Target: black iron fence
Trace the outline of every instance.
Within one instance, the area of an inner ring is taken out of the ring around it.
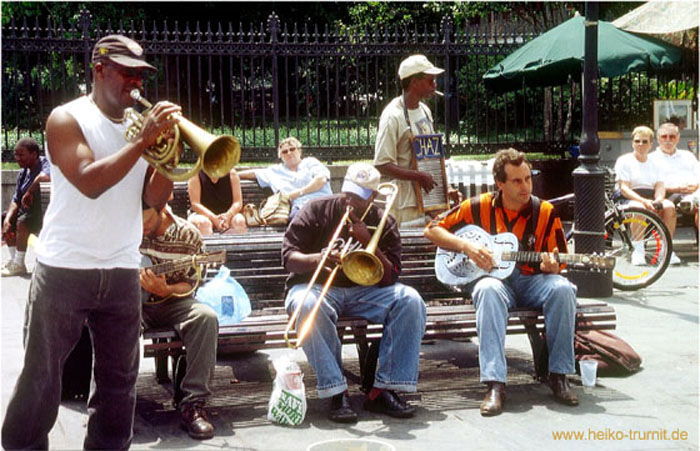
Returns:
[[[12,146],[19,137],[33,135],[44,145],[44,121],[53,107],[91,90],[90,53],[97,38],[115,32],[129,35],[144,45],[149,61],[160,69],[157,74],[145,81],[145,97],[152,101],[167,99],[182,105],[186,117],[214,133],[232,133],[242,141],[242,161],[276,160],[276,144],[286,136],[298,136],[308,153],[329,162],[372,157],[378,118],[383,107],[399,92],[396,73],[400,60],[410,53],[423,53],[446,71],[437,83],[445,95],[429,101],[439,130],[445,134],[446,151],[456,154],[487,153],[499,147],[513,145],[524,150],[560,154],[578,141],[581,113],[580,83],[552,88],[525,89],[514,93],[495,95],[486,90],[480,78],[486,70],[538,33],[521,21],[500,19],[456,28],[448,15],[431,28],[373,29],[353,33],[306,24],[285,24],[273,13],[264,24],[246,27],[229,23],[205,23],[121,24],[116,28],[95,29],[88,12],[83,12],[77,25],[11,23],[2,29],[2,139],[3,161],[10,160]],[[651,100],[656,97],[672,98],[669,76],[640,74],[609,81],[600,91],[601,130],[622,130],[641,123],[652,124]],[[679,83],[694,89],[697,84],[697,61],[673,76],[678,94]]]

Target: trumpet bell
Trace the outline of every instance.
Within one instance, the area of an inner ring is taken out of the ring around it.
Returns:
[[[379,258],[373,253],[366,250],[357,250],[347,254],[342,263],[342,269],[345,275],[353,282],[359,285],[368,286],[374,285],[381,281],[384,275],[384,268]]]
[[[230,135],[217,136],[209,133],[186,119],[181,117],[177,125],[180,129],[180,133],[184,141],[188,143],[194,152],[198,155],[201,168],[210,178],[220,178],[227,175],[231,169],[237,165],[240,159],[241,150],[239,142],[236,138]],[[183,180],[186,180],[197,174],[194,173]],[[188,171],[189,174],[194,171]]]

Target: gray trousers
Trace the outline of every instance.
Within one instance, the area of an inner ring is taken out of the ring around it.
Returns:
[[[80,270],[51,267],[37,262],[33,274],[25,313],[24,336],[25,355],[23,367],[8,405],[2,428],[2,444],[5,449],[48,448],[48,435],[56,420],[61,397],[61,380],[65,361],[80,337],[86,318],[93,343],[93,375],[88,405],[87,435],[84,442],[85,449],[127,449],[131,444],[136,399],[135,384],[137,378],[139,361],[140,289],[138,269]]]
[[[143,306],[143,321],[146,327],[173,327],[181,338],[186,350],[186,357],[187,369],[181,384],[181,388],[185,395],[181,403],[181,407],[192,402],[204,402],[211,394],[209,383],[215,366],[218,334],[218,320],[215,312],[207,305],[197,302],[191,297],[176,299],[171,299],[160,304]]]

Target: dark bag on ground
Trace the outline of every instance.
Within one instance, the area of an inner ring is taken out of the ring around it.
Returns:
[[[625,376],[637,372],[640,368],[642,359],[626,341],[604,330],[589,330],[587,331],[576,331],[574,338],[574,348],[577,373],[580,373],[578,362],[582,360],[594,360],[598,362],[597,376]]]

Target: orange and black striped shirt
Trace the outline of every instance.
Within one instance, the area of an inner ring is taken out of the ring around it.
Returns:
[[[520,212],[503,208],[499,193],[485,193],[469,199],[436,217],[428,227],[440,226],[454,233],[465,225],[472,224],[477,225],[493,235],[500,233],[509,232],[515,234],[520,242],[520,250],[543,252],[551,252],[556,246],[560,253],[567,253],[567,247],[560,219],[554,212],[553,204],[532,197],[530,204]],[[538,264],[518,264],[522,274],[533,274],[540,271]],[[533,208],[539,204],[539,210],[538,214],[533,214]],[[536,225],[532,224],[532,218],[536,217]]]

